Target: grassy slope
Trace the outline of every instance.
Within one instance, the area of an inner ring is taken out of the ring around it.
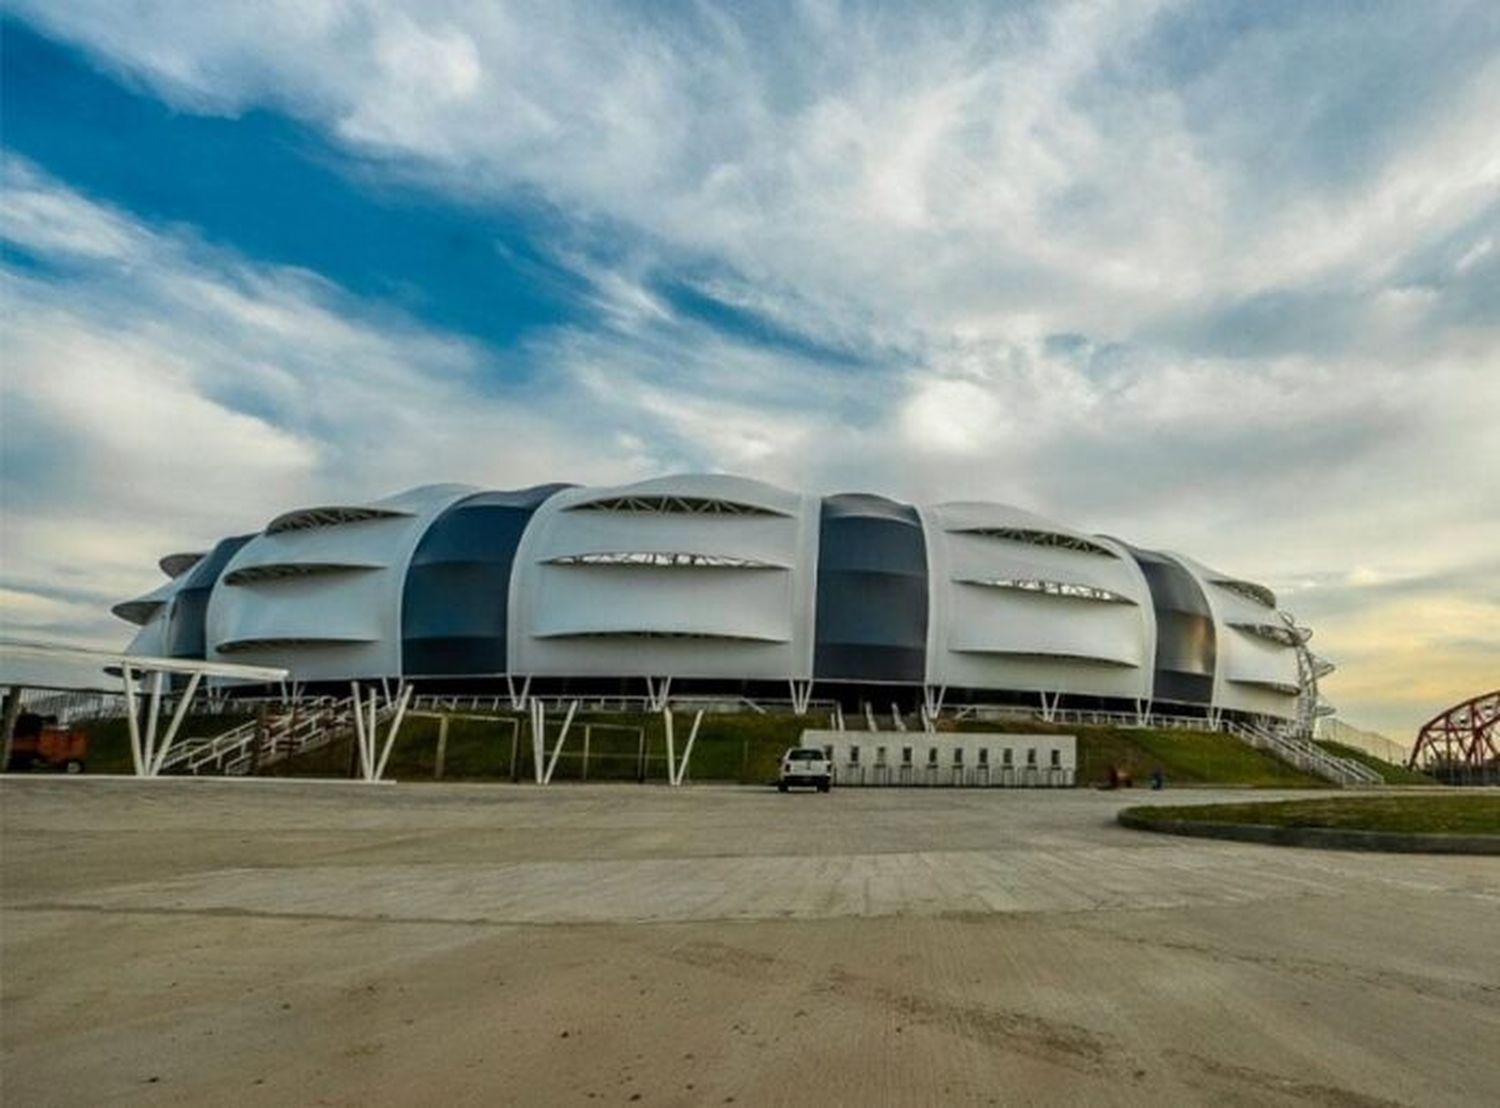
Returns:
[[[87,773],[110,774],[128,774],[133,772],[127,720],[120,718],[100,720],[84,725],[89,737],[89,750],[85,768]],[[244,722],[248,717],[225,715],[220,716],[190,715],[182,722],[181,737],[205,737],[221,733]],[[167,723],[164,719],[158,726],[164,731]]]
[[[1409,770],[1404,767],[1392,764],[1361,750],[1334,741],[1320,740],[1317,744],[1333,755],[1355,761],[1379,773],[1387,784],[1417,784],[1430,785],[1439,783],[1425,774]]]
[[[1168,784],[1232,784],[1265,787],[1327,786],[1324,782],[1222,733],[1209,732],[1086,726],[1054,726],[1032,721],[963,722],[955,729],[968,732],[983,731],[1074,734],[1078,738],[1079,783],[1097,783],[1106,779],[1111,765],[1130,771],[1139,785],[1158,767],[1165,774]]]
[[[1131,813],[1149,820],[1187,820],[1292,827],[1312,827],[1417,833],[1477,834],[1500,835],[1500,796],[1449,794],[1361,797],[1171,807],[1167,806],[1130,809]]]
[[[1129,770],[1141,784],[1155,768],[1163,769],[1169,784],[1213,783],[1271,787],[1309,786],[1326,784],[1226,736],[1212,733],[1093,727],[1059,727],[1008,721],[997,723],[962,723],[956,729],[968,732],[1070,733],[1078,736],[1080,784],[1104,781],[1111,764]],[[782,750],[798,742],[804,727],[821,725],[820,719],[750,714],[705,716],[690,762],[690,779],[764,783],[773,779]],[[647,779],[666,779],[666,744],[660,715],[578,715],[554,774],[556,781],[581,780],[583,727],[589,727],[589,780],[639,780],[643,737]],[[458,780],[509,780],[511,764],[512,714],[482,720],[456,718],[450,721],[444,778]],[[439,721],[429,717],[408,718],[386,770],[396,780],[432,779]],[[346,774],[352,747],[347,740],[272,769],[272,773]],[[850,742],[889,745],[893,758],[902,742],[920,743],[919,732],[850,732]],[[521,719],[515,761],[517,779],[533,778],[530,735]],[[679,756],[691,729],[691,715],[679,713],[674,727]],[[549,723],[548,752],[556,741],[558,722]]]
[[[952,726],[961,732],[1066,733],[1077,735],[1080,785],[1104,781],[1111,764],[1130,771],[1140,784],[1159,767],[1170,784],[1230,784],[1277,787],[1325,784],[1229,737],[1215,733],[1047,725],[1037,721],[963,722]],[[822,718],[749,714],[705,715],[689,766],[691,779],[761,783],[773,780],[781,751],[799,741],[803,728],[828,726]],[[646,776],[651,780],[666,779],[665,731],[660,714],[579,714],[553,776],[557,781],[581,780],[583,727],[590,727],[588,779],[638,781],[644,735]],[[527,781],[533,776],[530,738],[524,718],[503,714],[488,719],[450,719],[444,778],[456,780],[510,780],[512,763],[512,721],[517,721],[520,739],[515,751],[516,778]],[[410,716],[391,755],[386,774],[397,780],[425,780],[433,778],[438,719]],[[129,773],[131,768],[127,732],[123,719],[91,725],[88,772]],[[266,769],[272,775],[342,776],[350,773],[353,744],[348,738]],[[850,732],[850,742],[889,745],[895,758],[902,741],[920,743],[920,732]],[[214,735],[243,721],[238,717],[189,717],[184,726],[184,737]],[[679,712],[674,729],[679,756],[691,729],[692,716]],[[559,723],[549,722],[548,751],[556,739]]]

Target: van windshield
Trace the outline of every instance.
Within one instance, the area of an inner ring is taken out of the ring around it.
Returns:
[[[792,749],[787,756],[788,760],[793,761],[810,761],[821,760],[825,757],[824,752],[818,749]]]

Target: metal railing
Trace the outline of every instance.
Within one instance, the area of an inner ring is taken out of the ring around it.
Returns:
[[[218,735],[203,739],[181,741],[163,764],[164,771],[192,774],[217,773],[229,776],[242,776],[295,755],[316,750],[352,732],[354,728],[352,697],[341,699],[326,696],[291,703],[275,713],[267,711],[262,717],[248,721]],[[377,720],[388,718],[395,708],[394,702],[383,701],[376,714]]]
[[[1277,732],[1261,725],[1237,721],[1230,724],[1227,731],[1254,748],[1270,753],[1301,770],[1341,785],[1366,786],[1384,784],[1384,779],[1377,772],[1355,761],[1333,755],[1306,738]]]

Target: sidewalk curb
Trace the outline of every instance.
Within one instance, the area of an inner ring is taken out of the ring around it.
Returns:
[[[1308,827],[1290,827],[1188,820],[1158,820],[1137,814],[1137,810],[1127,809],[1118,813],[1117,820],[1123,826],[1136,830],[1282,846],[1405,853],[1500,855],[1500,836],[1427,834],[1369,831]]]

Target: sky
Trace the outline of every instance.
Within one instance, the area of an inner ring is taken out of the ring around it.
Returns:
[[[1323,689],[1344,720],[1403,740],[1445,706],[1500,683],[1500,4],[1453,2],[1085,2],[482,4],[427,0],[274,0],[232,5],[161,0],[6,0],[0,27],[0,625],[10,635],[117,647],[132,631],[107,609],[160,583],[157,557],[256,528],[291,506],[375,497],[437,480],[508,489],[553,480],[610,484],[689,469],[733,472],[814,492],[870,491],[913,500],[997,499],[1269,584],[1339,668]]]

